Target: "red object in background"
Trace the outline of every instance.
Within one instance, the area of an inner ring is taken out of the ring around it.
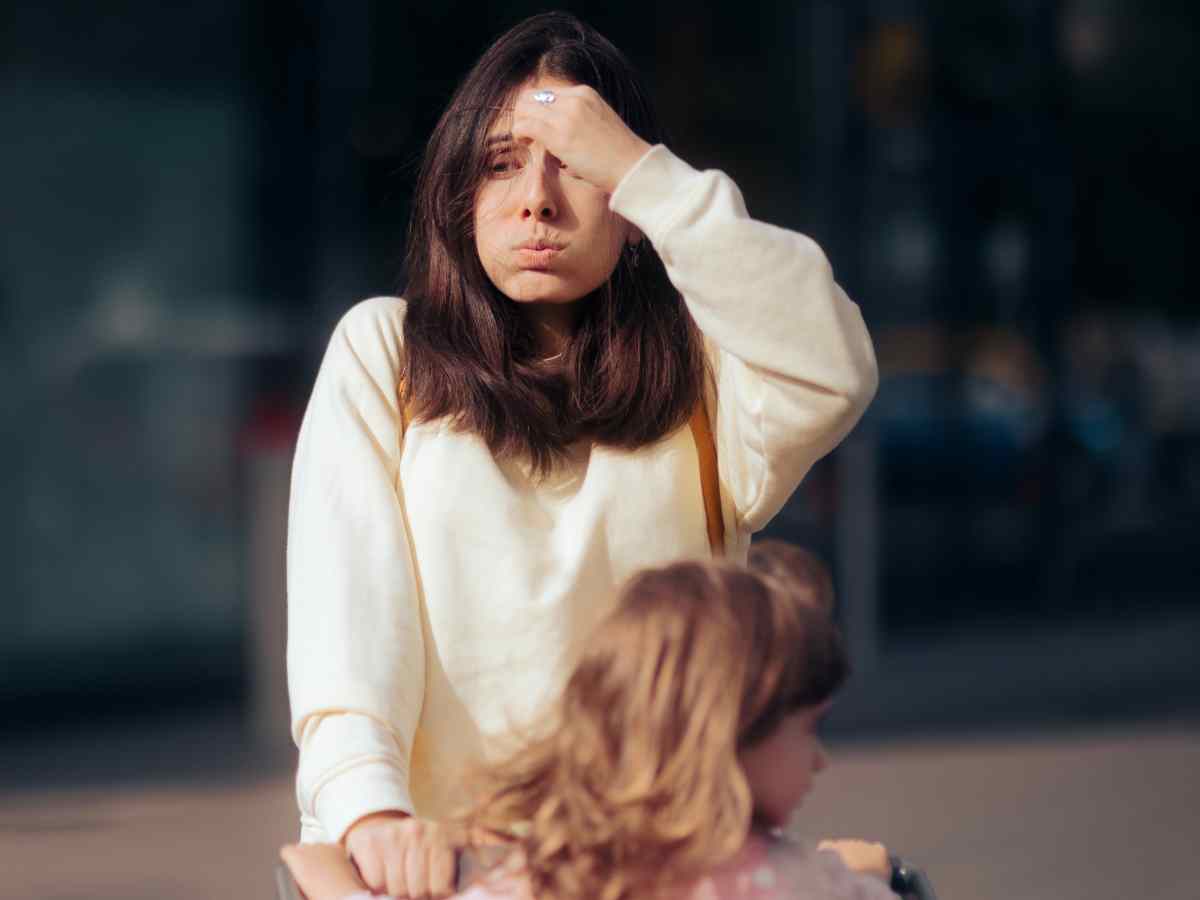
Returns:
[[[303,414],[283,391],[261,394],[254,402],[249,418],[238,437],[239,449],[245,453],[264,453],[290,449],[295,446]]]

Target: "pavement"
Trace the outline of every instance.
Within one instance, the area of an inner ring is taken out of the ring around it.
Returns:
[[[806,837],[851,836],[878,839],[927,870],[940,899],[1094,900],[1102,897],[1174,900],[1199,896],[1194,843],[1200,835],[1200,725],[1193,717],[1019,734],[875,739],[835,743],[830,765],[792,827]],[[201,722],[174,728],[170,737],[118,735],[89,741],[86,731],[60,741],[63,777],[47,779],[44,767],[21,772],[19,763],[45,747],[45,736],[7,743],[0,751],[0,898],[43,900],[267,900],[274,897],[271,872],[278,845],[295,838],[297,829],[288,761],[266,764],[239,759],[233,769],[210,763],[221,725],[208,729]],[[126,768],[108,781],[87,770],[85,757],[103,758],[112,739],[119,739]],[[183,747],[194,753],[182,765]]]

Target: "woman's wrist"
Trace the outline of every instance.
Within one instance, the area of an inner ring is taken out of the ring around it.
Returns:
[[[410,818],[410,814],[401,810],[382,810],[366,814],[355,820],[350,826],[346,828],[341,840],[341,844],[345,845],[355,831],[363,826],[369,826],[376,823],[389,820],[399,820]]]
[[[606,193],[612,194],[628,174],[652,148],[652,145],[639,137],[632,135],[632,140],[628,148],[621,154],[615,168],[614,175]]]

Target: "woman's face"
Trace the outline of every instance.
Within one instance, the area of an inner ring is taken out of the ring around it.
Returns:
[[[812,788],[816,774],[826,768],[828,761],[817,733],[817,727],[830,706],[828,702],[814,707],[806,707],[789,712],[771,734],[742,751],[739,758],[753,797],[755,817],[771,827],[784,827]]]
[[[609,195],[563,168],[559,160],[541,143],[515,144],[509,133],[509,116],[502,113],[489,131],[487,173],[475,201],[474,219],[476,248],[486,274],[501,292],[516,302],[565,304],[582,298],[603,284],[612,274],[631,229],[627,222],[608,209]],[[555,90],[572,85],[554,77],[540,77],[521,86],[518,91]]]

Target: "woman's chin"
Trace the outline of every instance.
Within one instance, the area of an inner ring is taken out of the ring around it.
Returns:
[[[528,303],[567,304],[575,302],[591,292],[564,283],[561,279],[549,272],[526,272],[503,287],[502,292],[516,303]]]

